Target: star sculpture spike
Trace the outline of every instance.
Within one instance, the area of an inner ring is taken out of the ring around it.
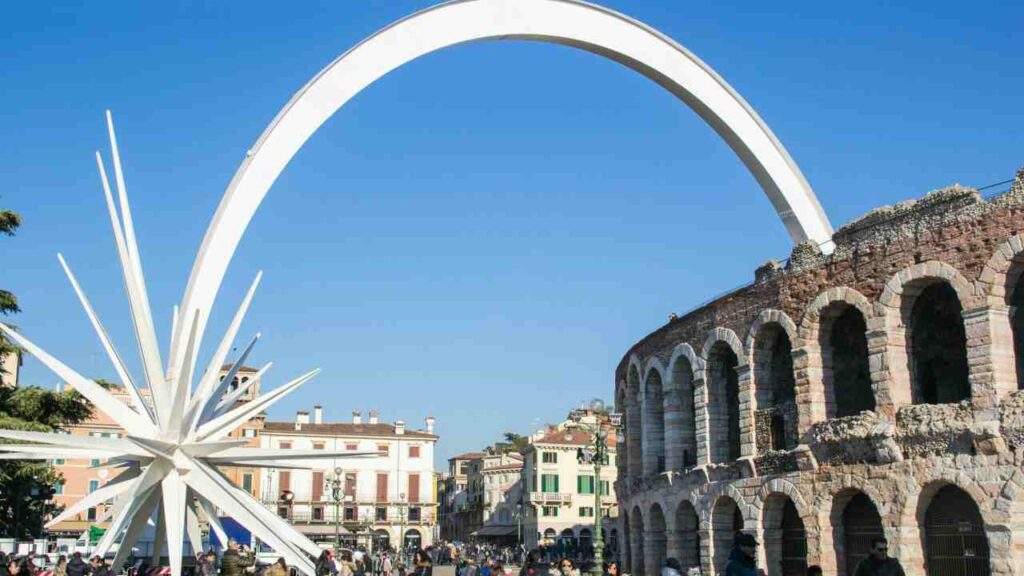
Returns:
[[[0,438],[26,443],[0,445],[0,460],[21,459],[50,460],[69,456],[106,459],[118,474],[108,484],[74,504],[49,522],[48,527],[106,501],[115,501],[109,512],[110,528],[98,544],[96,553],[102,555],[118,546],[114,564],[124,560],[149,523],[155,522],[157,538],[155,550],[167,549],[173,576],[180,576],[185,542],[195,550],[201,547],[199,521],[201,512],[223,545],[227,541],[216,510],[236,519],[301,572],[312,576],[319,547],[226,478],[217,468],[218,464],[268,468],[308,468],[309,461],[376,456],[377,452],[356,452],[340,450],[288,451],[245,447],[246,442],[228,438],[232,431],[318,374],[316,369],[250,402],[235,404],[242,393],[228,391],[231,374],[221,383],[217,378],[260,280],[258,273],[207,367],[194,386],[191,380],[198,346],[209,310],[175,310],[172,320],[171,351],[167,366],[163,366],[141,264],[112,117],[107,111],[107,123],[117,191],[116,203],[101,154],[96,152],[97,165],[111,225],[145,377],[134,380],[62,254],[57,256],[132,403],[121,402],[111,392],[75,371],[8,326],[0,323],[0,332],[34,356],[127,431],[124,438],[87,438],[65,434],[0,430]],[[233,371],[243,364],[259,337],[257,333],[233,365]],[[142,391],[142,381],[148,389],[148,404]]]

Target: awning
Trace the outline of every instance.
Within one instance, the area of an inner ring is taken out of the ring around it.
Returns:
[[[477,537],[486,536],[510,536],[516,534],[517,530],[517,526],[485,526],[474,532],[470,535]]]

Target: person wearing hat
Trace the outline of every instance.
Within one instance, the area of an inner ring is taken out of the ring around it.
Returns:
[[[758,569],[756,557],[758,542],[752,535],[746,533],[738,532],[734,540],[734,547],[730,555],[725,571],[725,576],[765,576],[765,571]]]

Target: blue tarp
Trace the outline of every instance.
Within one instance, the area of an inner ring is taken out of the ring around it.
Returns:
[[[252,537],[251,532],[237,521],[229,517],[221,517],[220,521],[228,538],[236,541],[241,544],[252,546]],[[211,530],[210,535],[211,544],[217,546],[221,545],[215,531]]]

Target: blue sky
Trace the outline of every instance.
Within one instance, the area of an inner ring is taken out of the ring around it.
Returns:
[[[279,419],[322,402],[328,419],[347,419],[353,409],[379,408],[388,422],[401,417],[415,427],[433,413],[442,437],[438,459],[489,443],[505,430],[526,431],[590,397],[612,398],[614,367],[630,345],[678,312],[751,279],[759,263],[788,256],[790,240],[754,181],[727,147],[692,112],[648,80],[612,62],[566,47],[522,42],[462,45],[427,56],[386,76],[343,108],[311,139],[278,180],[247,232],[222,289],[206,346],[212,344],[257,269],[266,271],[264,281],[242,334],[264,333],[252,362],[275,361],[267,383],[272,386],[318,365],[324,373],[271,411]],[[0,29],[0,203],[25,217],[17,237],[0,241],[5,267],[0,286],[18,294],[24,312],[8,320],[87,376],[114,376],[55,259],[63,251],[125,355],[133,358],[134,343],[92,153],[106,147],[102,110],[114,110],[153,306],[164,341],[202,234],[243,154],[290,96],[317,71],[363,37],[429,2],[393,1],[314,3],[20,3],[7,7]],[[801,166],[836,226],[872,208],[956,182],[979,186],[1010,178],[1024,160],[1024,49],[1019,30],[1024,4],[1004,2],[859,3],[856,10],[821,2],[771,3],[755,7],[746,2],[691,3],[617,0],[607,4],[675,37],[723,75],[762,115]],[[23,382],[50,386],[56,377],[26,358]]]

